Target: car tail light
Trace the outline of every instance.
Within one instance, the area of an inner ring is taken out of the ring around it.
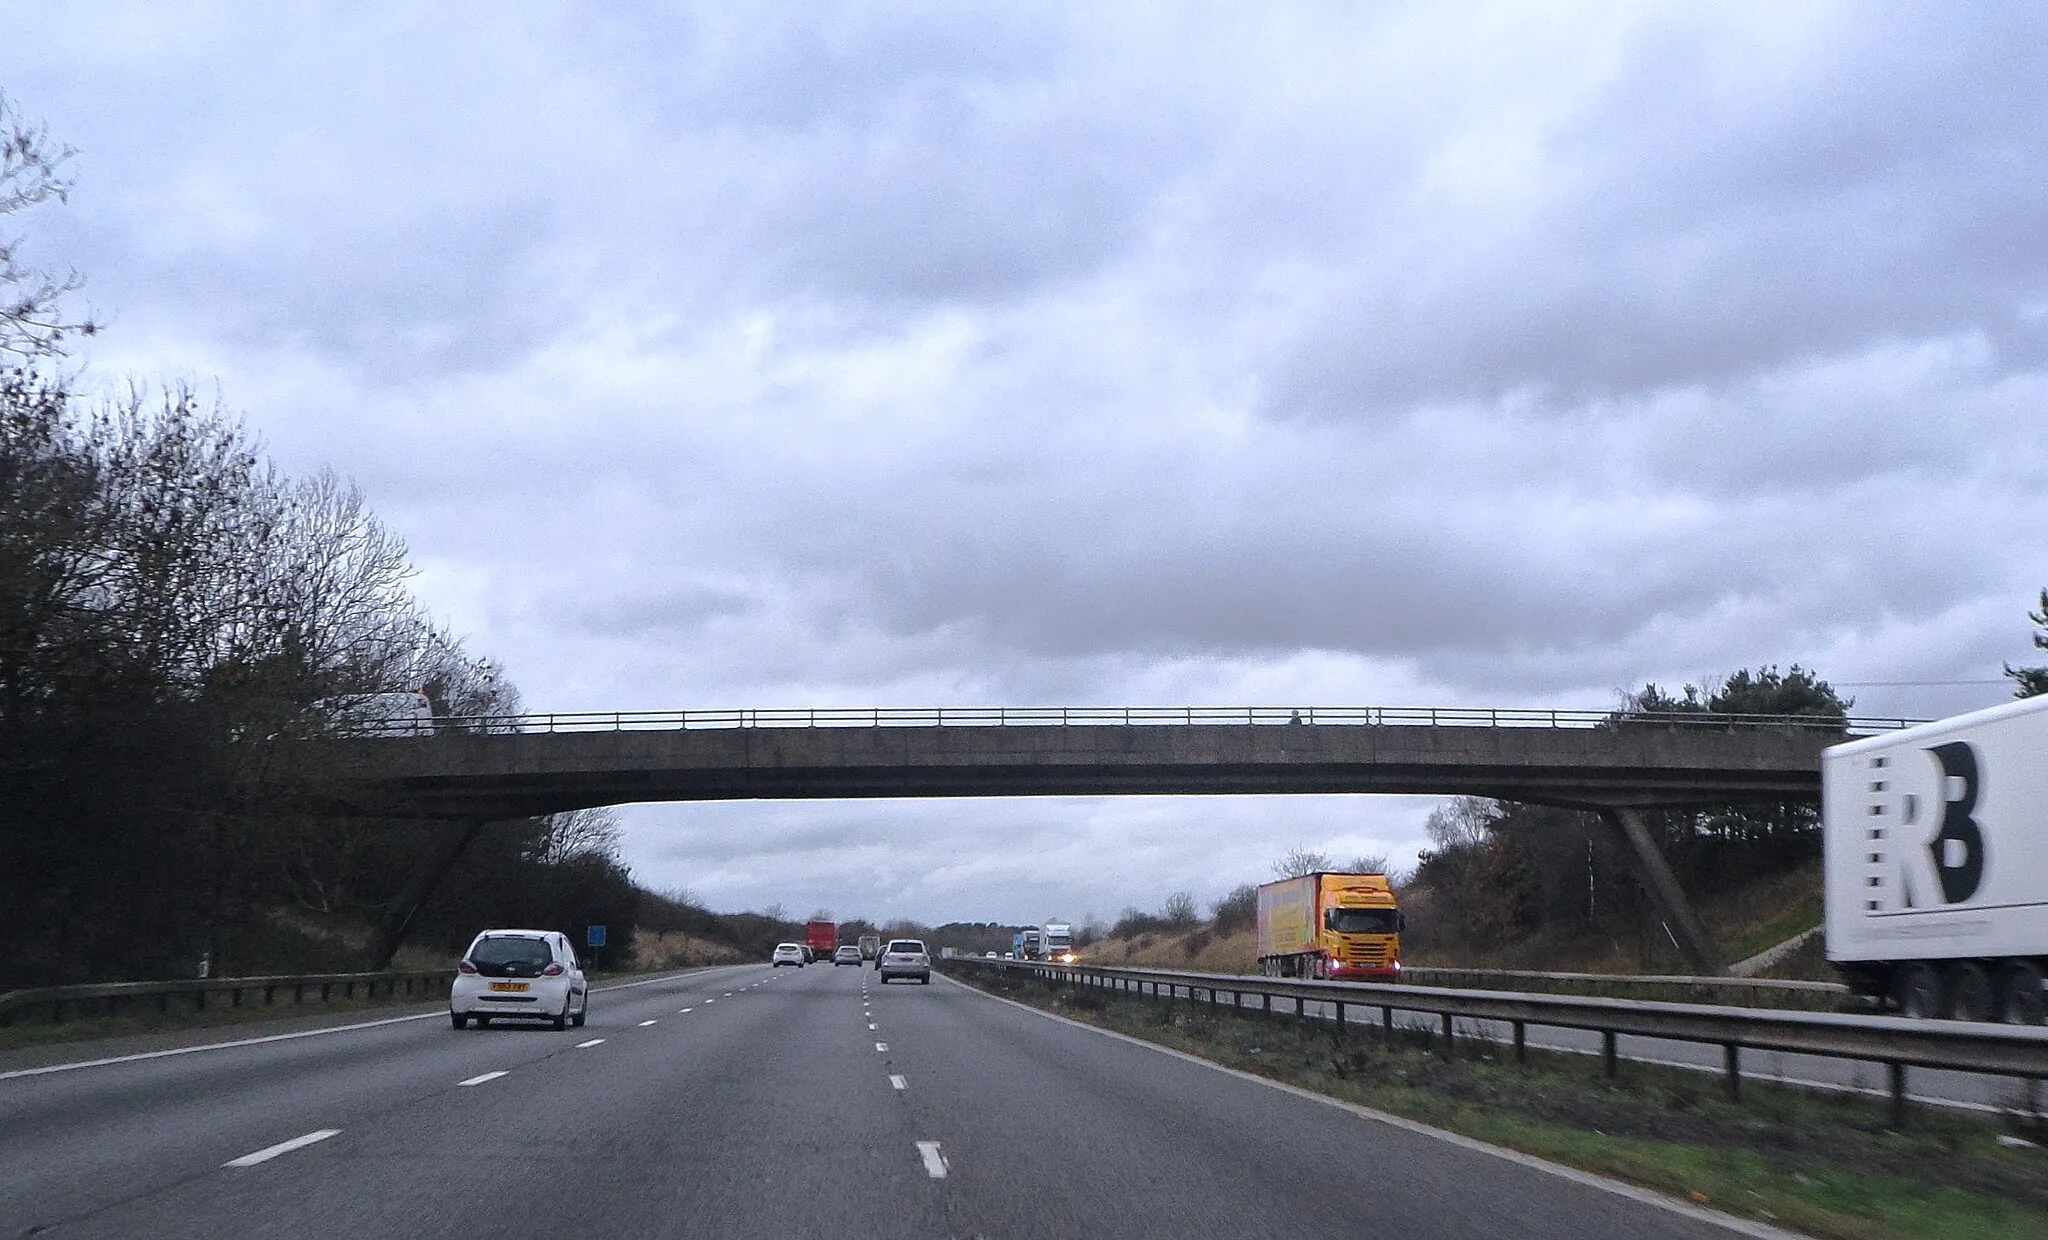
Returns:
[[[458,969],[461,973],[471,975],[476,975],[478,971],[475,965],[466,959],[458,963]]]
[[[563,965],[556,963],[551,963],[542,970],[542,976],[552,977],[561,975],[564,971]]]

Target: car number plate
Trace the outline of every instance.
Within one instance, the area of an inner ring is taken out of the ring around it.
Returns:
[[[531,984],[524,982],[493,982],[489,984],[491,990],[497,992],[527,992]]]

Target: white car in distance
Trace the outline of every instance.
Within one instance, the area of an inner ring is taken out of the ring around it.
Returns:
[[[806,953],[803,945],[793,942],[779,943],[774,949],[771,958],[772,966],[778,968],[788,964],[800,968],[806,965]]]
[[[450,994],[450,1016],[454,1029],[464,1029],[473,1018],[480,1029],[498,1018],[548,1020],[557,1030],[586,1024],[588,999],[587,978],[567,937],[556,930],[497,929],[481,931],[463,955]]]

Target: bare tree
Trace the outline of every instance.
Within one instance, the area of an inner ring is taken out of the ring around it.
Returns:
[[[1431,812],[1425,824],[1425,832],[1438,851],[1452,851],[1479,846],[1487,841],[1495,824],[1504,816],[1499,802],[1477,797],[1457,797],[1447,801]]]
[[[20,238],[0,238],[0,351],[25,359],[57,353],[68,334],[91,335],[99,329],[89,318],[68,322],[61,309],[62,298],[82,286],[83,278],[73,271],[58,275],[22,263]],[[64,202],[72,185],[61,170],[75,153],[71,148],[53,146],[44,127],[27,122],[4,96],[0,94],[0,216],[10,215],[54,199]]]
[[[1276,877],[1282,879],[1297,877],[1313,873],[1334,870],[1332,859],[1326,853],[1312,849],[1305,845],[1297,845],[1273,864],[1273,871]]]
[[[1176,891],[1168,896],[1161,910],[1161,918],[1169,928],[1181,929],[1195,925],[1199,920],[1196,903],[1192,893],[1185,891]]]
[[[611,807],[595,807],[550,815],[547,820],[547,830],[537,859],[546,864],[559,864],[579,857],[594,856],[616,861],[619,855],[621,828],[616,812]]]

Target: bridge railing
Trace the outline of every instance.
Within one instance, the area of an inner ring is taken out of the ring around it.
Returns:
[[[1699,712],[1623,713],[1612,710],[1432,707],[1002,707],[714,709],[624,712],[562,712],[435,719],[431,730],[446,733],[536,733],[755,728],[805,728],[1299,725],[1303,726],[1581,729],[1664,726],[1688,728],[1784,728],[1853,734],[1894,730],[1925,721],[1890,717],[1855,717],[1844,720],[1808,715],[1731,714]],[[416,720],[364,722],[346,729],[351,736],[419,736],[423,725]]]

